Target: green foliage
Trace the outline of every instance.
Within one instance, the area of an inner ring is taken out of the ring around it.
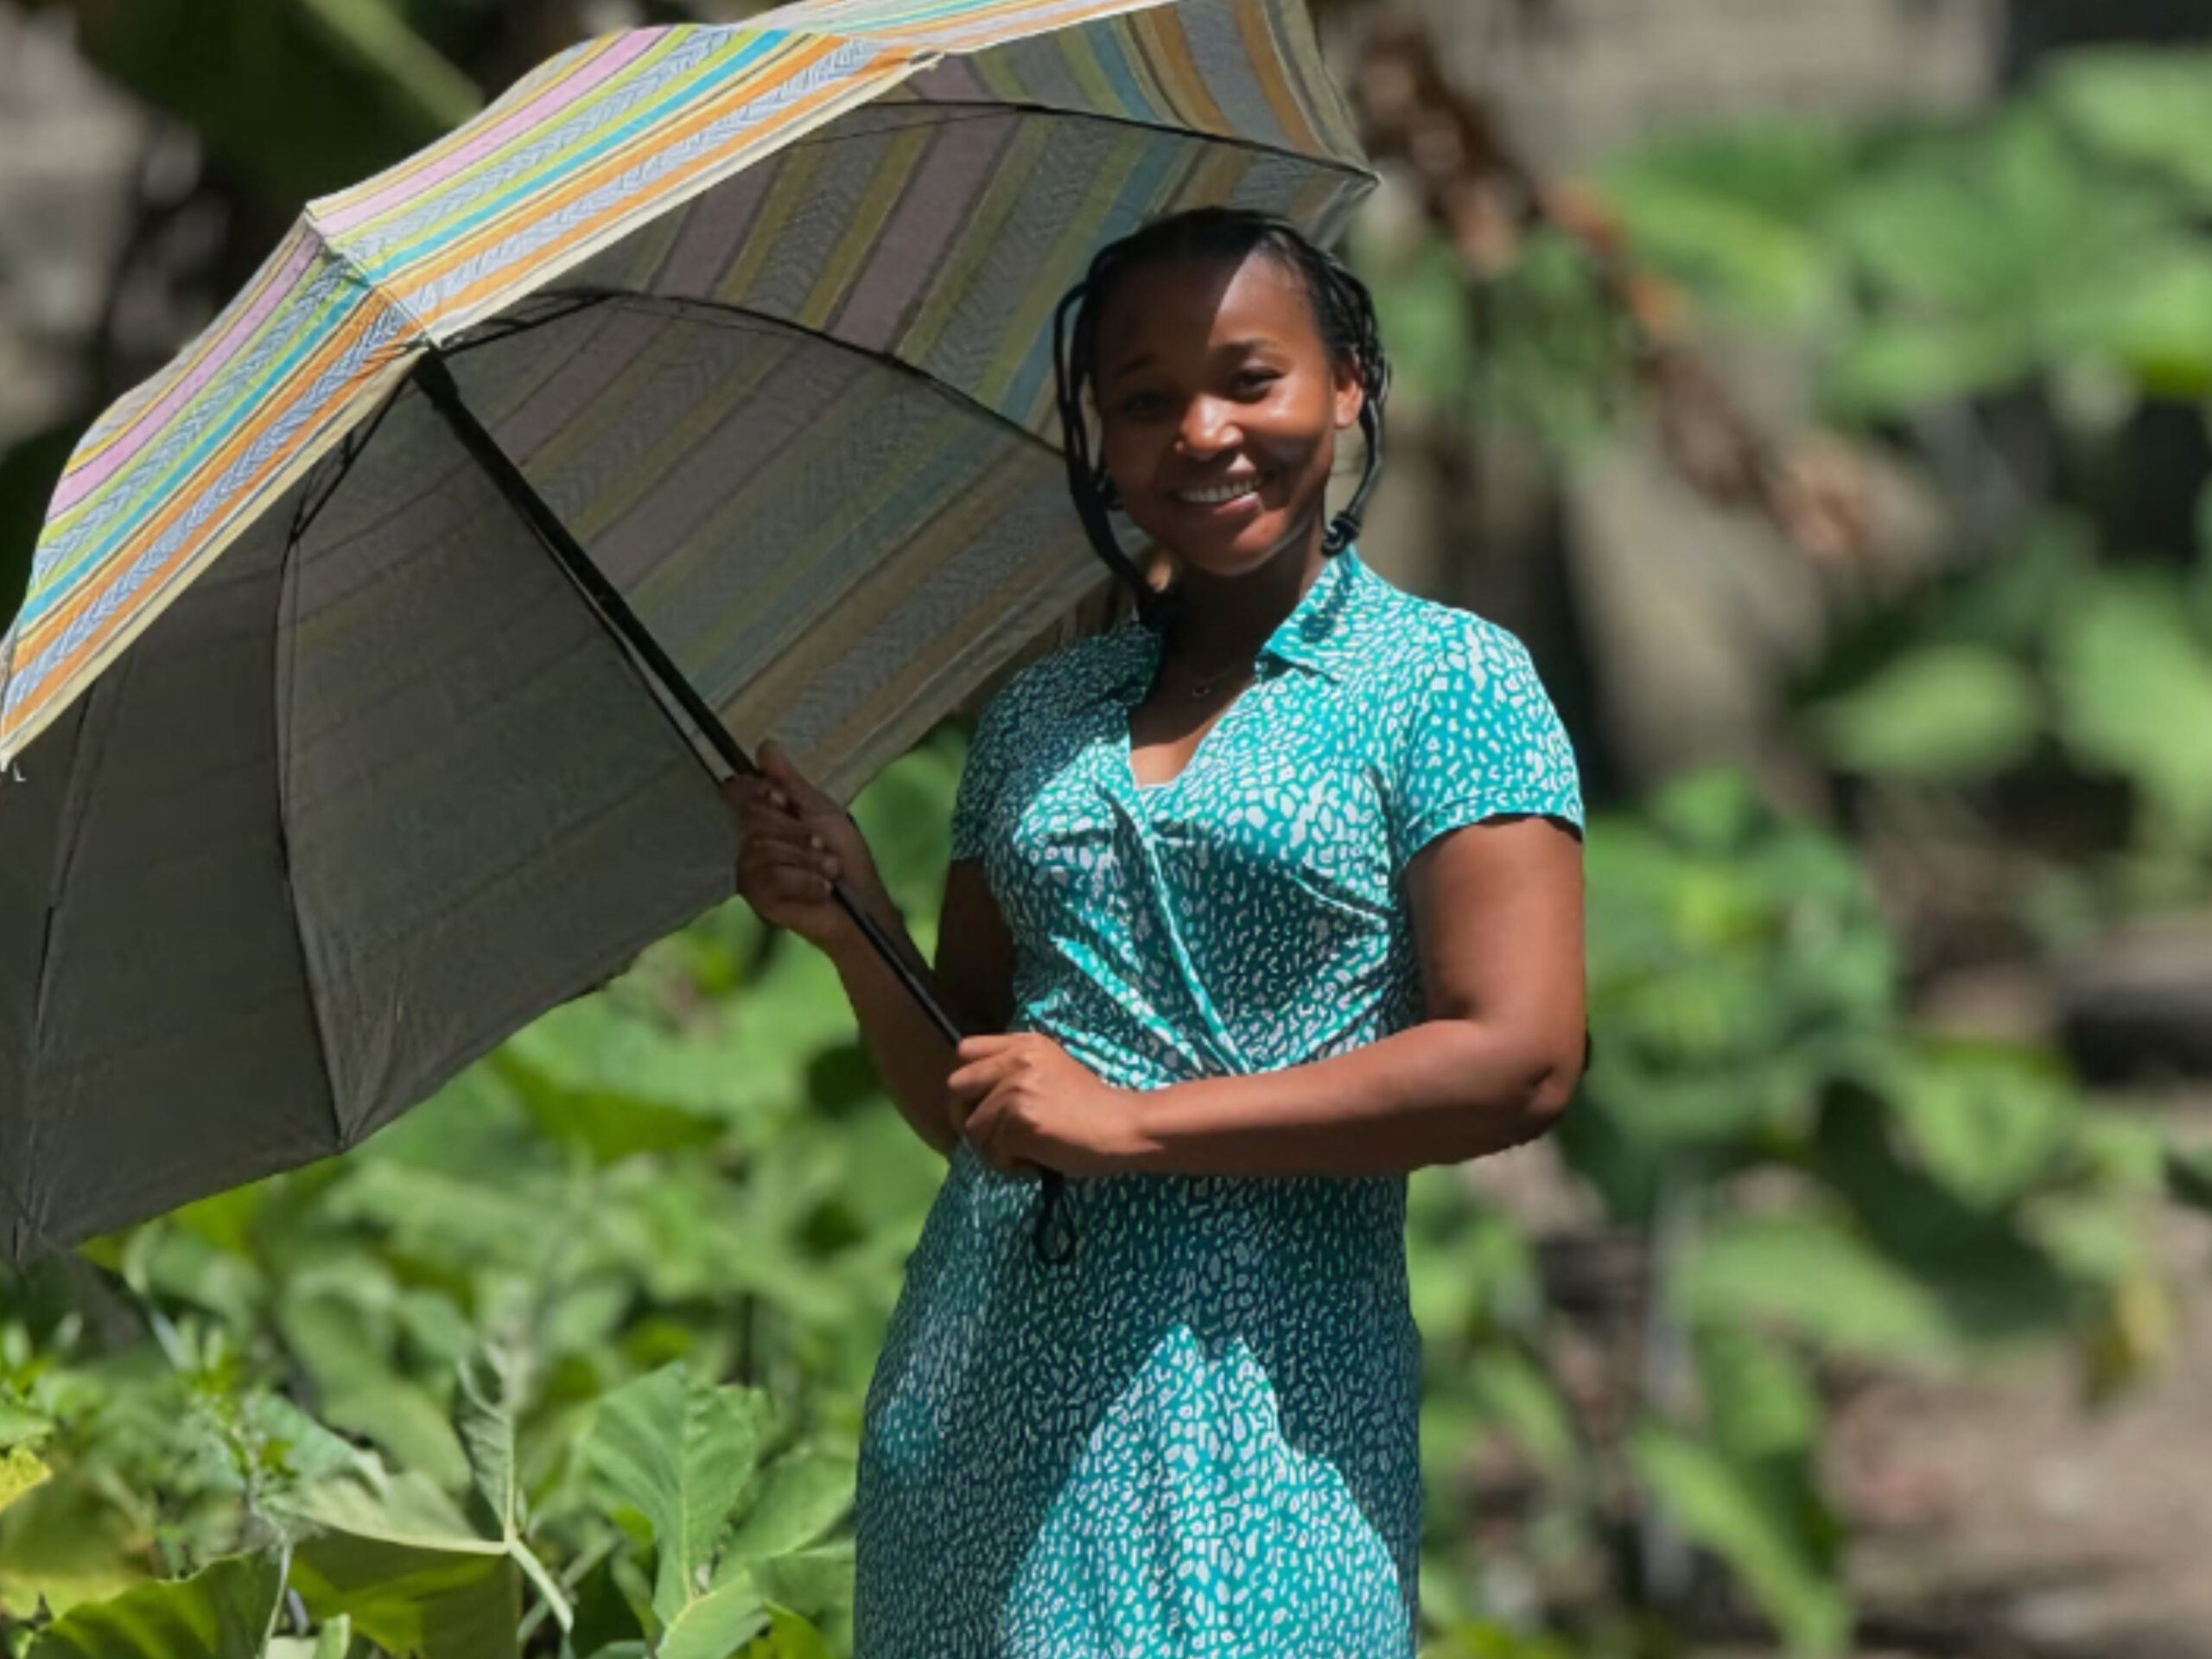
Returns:
[[[827,959],[733,905],[654,948],[606,993],[559,1007],[369,1142],[342,1157],[209,1198],[80,1250],[119,1314],[147,1336],[119,1345],[99,1338],[58,1263],[29,1271],[0,1303],[0,1631],[109,1605],[137,1589],[173,1596],[181,1570],[289,1555],[286,1581],[321,1624],[394,1653],[493,1659],[550,1620],[578,1659],[598,1654],[814,1656],[849,1643],[854,1434],[901,1269],[944,1169],[880,1091]],[[949,730],[890,767],[854,804],[922,937],[931,934],[963,741]]]
[[[262,1659],[271,1630],[283,1581],[283,1560],[274,1553],[219,1561],[188,1580],[145,1585],[113,1599],[79,1606],[41,1633],[30,1647],[30,1659]]]

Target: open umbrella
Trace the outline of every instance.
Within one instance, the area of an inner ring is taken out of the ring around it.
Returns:
[[[1067,494],[1052,403],[1052,307],[1099,245],[1156,214],[1217,201],[1278,212],[1328,238],[1371,181],[1295,0],[817,0],[736,27],[637,29],[589,41],[544,65],[451,137],[356,188],[315,201],[247,288],[170,365],[105,414],[78,448],[52,502],[26,601],[0,655],[0,1252],[17,1260],[344,1148],[378,1128],[545,1009],[603,982],[652,941],[729,897],[735,845],[715,779],[751,764],[733,733],[775,736],[842,801],[1102,579]],[[840,895],[949,1038],[959,1034],[859,908]]]

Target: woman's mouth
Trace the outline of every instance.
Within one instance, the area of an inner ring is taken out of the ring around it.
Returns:
[[[1273,475],[1268,473],[1239,479],[1232,479],[1213,486],[1169,491],[1171,497],[1181,504],[1203,508],[1216,508],[1240,502],[1248,498],[1255,497]]]

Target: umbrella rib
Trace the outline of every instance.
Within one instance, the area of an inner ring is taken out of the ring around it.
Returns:
[[[803,336],[906,376],[1052,455],[1059,457],[1063,450],[1027,426],[971,395],[893,354],[862,347],[830,333],[744,306],[686,296],[650,294],[622,289],[578,288],[545,290],[575,295],[629,308],[691,317],[721,326],[754,324],[764,331]],[[504,340],[576,313],[579,305],[489,338],[458,342],[444,351],[448,356]]]
[[[467,405],[439,353],[429,352],[417,366],[413,377],[467,451],[570,576],[602,625],[619,635],[666,693],[677,701],[734,773],[760,775],[760,769],[613,585]],[[877,919],[853,898],[841,878],[831,881],[832,894],[946,1040],[956,1047],[964,1033],[905,960]],[[718,787],[696,743],[686,738],[686,746]]]
[[[1210,133],[1099,111],[1076,110],[1045,104],[1014,100],[924,99],[914,102],[933,111],[958,111],[904,123],[887,123],[879,127],[861,128],[849,114],[836,124],[792,141],[778,154],[877,136],[887,131],[906,131],[1001,117],[1038,117],[1126,128],[1163,137],[1218,146],[1337,172],[1363,183],[1370,191],[1381,182],[1378,175],[1370,168],[1332,155],[1317,154],[1263,141]],[[907,105],[888,105],[879,108],[900,108]],[[843,130],[849,123],[855,130]]]

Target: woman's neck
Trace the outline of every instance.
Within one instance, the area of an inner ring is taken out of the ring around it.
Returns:
[[[1255,656],[1285,618],[1295,608],[1325,564],[1319,535],[1300,538],[1273,554],[1266,563],[1243,574],[1224,576],[1209,573],[1178,556],[1176,582],[1182,601],[1165,645],[1176,660],[1204,669]]]

